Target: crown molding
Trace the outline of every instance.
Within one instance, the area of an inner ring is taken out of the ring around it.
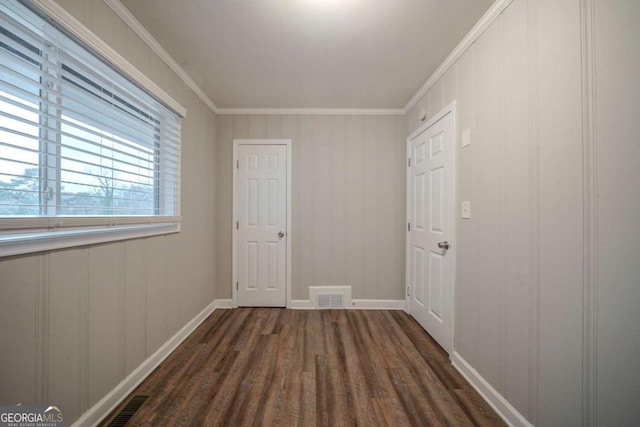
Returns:
[[[118,0],[103,0],[183,81],[214,113],[224,115],[280,115],[284,114],[299,115],[405,115],[437,82],[510,4],[514,0],[497,0],[467,34],[437,69],[432,74],[402,109],[324,108],[218,108],[213,102],[185,71],[122,3]]]
[[[402,111],[405,114],[426,94],[449,69],[484,32],[504,10],[507,7],[511,4],[512,0],[497,0],[489,9],[442,63],[408,102]]]
[[[183,118],[186,114],[186,109],[175,100],[160,87],[134,66],[121,55],[97,36],[84,25],[61,6],[53,0],[30,0],[30,3],[51,19],[68,31],[109,62],[114,65],[132,79],[159,99]]]
[[[196,83],[162,46],[137,19],[119,0],[103,0],[133,31],[134,31],[168,66],[208,107],[213,113],[218,113],[218,108]]]
[[[183,81],[214,113],[224,115],[279,115],[283,114],[302,115],[405,115],[404,109],[369,109],[347,108],[218,108],[197,84],[137,19],[119,0],[103,0],[167,65],[170,69],[176,73]]]
[[[404,115],[404,109],[370,109],[348,108],[219,108],[216,113],[222,115]]]

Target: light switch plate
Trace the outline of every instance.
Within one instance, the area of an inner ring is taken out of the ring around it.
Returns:
[[[462,214],[461,212],[462,219],[470,219],[471,217],[471,208],[470,201],[462,201]]]
[[[461,145],[463,148],[468,146],[471,145],[471,141],[470,128],[467,128],[462,131],[462,141]]]

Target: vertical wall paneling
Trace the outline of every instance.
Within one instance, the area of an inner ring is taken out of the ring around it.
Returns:
[[[333,171],[331,161],[332,157],[331,146],[331,133],[329,127],[330,116],[314,116],[314,174],[311,178],[314,183],[314,191],[312,197],[312,204],[314,213],[313,234],[314,253],[313,274],[314,285],[327,286],[334,285],[330,280],[333,257],[331,250],[332,227],[331,206],[332,201],[331,184]]]
[[[427,114],[429,118],[438,113],[445,105],[443,101],[443,85],[444,77],[439,79],[427,93]]]
[[[70,424],[107,394],[171,336],[205,308],[213,300],[216,266],[214,260],[214,235],[217,219],[213,187],[216,181],[212,164],[215,159],[215,116],[117,16],[101,1],[59,0],[62,6],[187,108],[188,113],[182,124],[182,187],[188,190],[182,193],[183,224],[181,233],[166,237],[158,237],[0,259],[0,345],[4,350],[0,356],[1,402],[8,403],[63,405],[66,419]]]
[[[442,94],[440,98],[441,106],[438,111],[439,111],[446,107],[447,103],[447,100],[454,99],[455,95],[458,91],[458,63],[454,63],[448,71],[444,75],[442,78]]]
[[[529,124],[529,83],[526,77],[529,71],[528,50],[521,47],[527,46],[528,29],[527,24],[527,2],[519,1],[514,3],[503,12],[502,25],[504,45],[503,50],[503,122],[505,140],[503,159],[504,164],[505,202],[504,208],[505,222],[505,271],[506,277],[503,302],[505,335],[504,358],[505,394],[509,396],[514,406],[521,408],[529,408],[529,326],[530,258],[532,251],[529,228],[533,220],[530,203],[530,139],[527,131]],[[529,416],[528,409],[522,415]]]
[[[291,151],[292,155],[292,213],[292,218],[287,219],[291,222],[291,228],[293,236],[292,247],[300,249],[302,244],[300,228],[300,206],[302,195],[301,185],[299,185],[299,178],[301,173],[300,156],[301,151],[300,142],[300,123],[299,116],[289,115],[281,116],[281,132],[278,138],[290,138],[292,141]],[[292,267],[292,277],[290,282],[292,287],[292,299],[300,298],[298,291],[301,287],[302,278],[300,273],[300,269]],[[293,250],[292,257],[292,266],[297,265],[301,265],[302,259],[302,250]]]
[[[168,303],[167,274],[166,270],[168,267],[165,261],[165,246],[162,244],[155,244],[155,239],[145,239],[145,257],[148,262],[146,266],[147,274],[146,327],[147,344],[146,353],[147,357],[154,353],[168,338],[168,328],[167,307]],[[166,237],[161,238],[163,241]]]
[[[500,41],[500,17],[483,35],[475,44],[478,61],[475,69],[476,105],[477,118],[474,135],[475,152],[478,164],[484,166],[477,169],[475,177],[476,190],[472,209],[476,230],[477,275],[474,279],[477,283],[478,334],[483,338],[477,341],[477,368],[483,372],[484,376],[499,392],[503,392],[503,371],[502,303],[504,260],[504,238],[502,205],[503,201],[502,147],[504,142],[500,120]]]
[[[219,164],[232,164],[231,144],[234,138],[291,138],[293,147],[293,265],[292,296],[294,300],[307,300],[309,286],[352,286],[353,298],[368,299],[392,299],[402,297],[404,236],[397,233],[403,232],[404,214],[404,184],[399,181],[404,175],[404,123],[402,118],[387,116],[319,115],[255,115],[243,116],[221,116],[218,128],[218,141]],[[217,252],[229,252],[231,245],[230,223],[219,221]],[[219,267],[217,281],[222,288],[217,291],[217,297],[227,292],[223,285],[230,282],[231,272]],[[231,188],[231,178],[222,173],[218,182],[218,193],[224,193],[226,187]],[[222,213],[231,211],[231,199],[218,197],[218,208]]]
[[[596,96],[594,79],[595,75],[595,55],[593,2],[589,0],[581,0],[582,95],[582,125],[584,185],[583,186],[584,244],[583,307],[583,403],[583,425],[593,426],[597,421],[596,380],[595,359],[597,355],[596,286],[597,256],[596,187],[597,167],[595,147],[595,116]],[[613,421],[612,417],[607,417],[607,421]]]
[[[232,155],[234,132],[236,117],[222,115],[218,119],[216,154],[216,172],[217,182],[232,182],[233,166],[231,161]],[[217,241],[226,241],[231,242],[232,234],[232,185],[225,186],[216,185],[216,210],[217,214],[216,233]],[[230,247],[221,247],[218,243],[215,260],[217,273],[216,288],[216,298],[231,299],[231,280],[232,256]]]
[[[39,362],[37,358],[38,338],[34,332],[38,330],[38,315],[36,310],[39,306],[38,261],[35,256],[17,259],[10,263],[0,263],[0,287],[4,295],[0,300],[0,313],[2,313],[5,326],[0,331],[0,346],[3,350],[3,363],[0,367],[2,382],[0,389],[0,400],[9,404],[14,404],[34,401],[37,397],[37,393],[34,389],[37,379]],[[20,375],[14,375],[13,372],[20,372]]]
[[[455,351],[521,414],[536,425],[631,425],[639,416],[636,403],[640,397],[639,378],[631,372],[640,352],[637,276],[640,235],[638,192],[640,153],[635,137],[640,131],[635,116],[640,108],[639,40],[634,18],[640,11],[636,3],[627,1],[581,0],[513,0],[449,70],[407,113],[408,134],[419,126],[419,110],[436,108],[440,92],[444,103],[457,99],[459,131],[471,129],[471,146],[457,149],[457,199],[472,201],[472,220],[457,220],[456,317]],[[455,85],[447,75],[455,67]]]
[[[90,331],[90,288],[90,264],[89,251],[85,250],[83,254],[79,266],[82,281],[75,284],[80,287],[79,300],[80,323],[79,328],[79,342],[80,352],[79,357],[80,383],[79,387],[80,397],[79,401],[81,413],[87,410],[89,407],[91,389],[90,368],[90,339],[89,335]]]
[[[421,98],[416,105],[407,112],[406,116],[408,132],[407,135],[411,133],[411,131],[416,129],[419,127],[420,119],[419,121],[420,104],[423,98]]]
[[[164,246],[165,250],[164,259],[168,260],[172,260],[172,266],[162,271],[166,274],[166,327],[165,337],[164,341],[175,334],[183,324],[181,313],[186,310],[186,304],[189,298],[188,295],[191,291],[187,285],[183,290],[181,285],[188,280],[182,273],[187,270],[187,259],[180,256],[180,253],[187,252],[192,252],[189,244],[182,245],[177,235],[169,235],[164,237],[166,243]],[[192,258],[197,256],[195,251],[191,255]]]
[[[378,290],[378,273],[380,266],[377,265],[377,250],[379,242],[379,233],[369,232],[376,229],[379,215],[378,202],[379,189],[377,184],[378,170],[378,161],[376,149],[377,145],[377,117],[364,117],[364,139],[362,155],[363,159],[363,208],[364,214],[362,218],[364,230],[363,237],[363,255],[364,269],[362,298],[374,298]]]
[[[345,158],[346,146],[346,131],[345,126],[346,120],[345,116],[339,116],[330,116],[331,139],[332,143],[330,148],[332,155],[331,165],[332,175],[330,180],[332,200],[329,205],[331,210],[330,217],[332,220],[330,237],[331,237],[330,251],[333,255],[330,283],[339,286],[348,284],[346,276],[346,250],[348,235],[346,227],[346,179],[347,159]]]
[[[498,220],[502,229],[500,234],[504,237],[498,243],[502,243],[501,260],[503,267],[501,272],[500,283],[500,351],[502,364],[500,373],[501,381],[500,390],[502,394],[506,394],[506,388],[508,372],[507,357],[508,349],[507,338],[510,321],[507,317],[509,307],[512,305],[508,303],[507,296],[509,288],[509,274],[513,265],[509,263],[508,256],[510,231],[509,226],[512,218],[507,210],[509,202],[508,190],[514,182],[508,180],[508,168],[513,165],[513,161],[507,161],[507,145],[512,142],[507,140],[507,133],[513,122],[508,123],[506,119],[507,87],[505,72],[507,36],[505,32],[505,22],[507,18],[504,12],[496,21],[499,36],[498,57],[498,67],[499,87],[497,99],[499,103],[498,114],[498,121],[500,128],[500,136],[501,144],[499,157],[501,168],[499,179],[501,185],[500,189],[501,197],[499,209],[501,214]],[[515,187],[519,190],[519,185]]]
[[[457,212],[463,199],[472,201],[472,220],[462,220],[456,215],[458,257],[456,271],[455,350],[524,417],[540,425],[558,422],[568,425],[581,422],[582,265],[582,156],[580,120],[581,109],[580,82],[579,10],[577,2],[562,2],[514,0],[430,91],[407,113],[408,133],[419,127],[418,111],[425,107],[431,116],[441,97],[444,104],[457,99],[459,132],[470,129],[471,146],[457,149]],[[553,235],[563,240],[559,247],[553,244]]]
[[[262,135],[263,136],[267,134],[267,121],[266,116],[260,115],[249,115],[248,118],[248,125],[247,134],[248,138],[258,138]]]
[[[538,50],[537,45],[537,5],[536,0],[527,0],[527,26],[528,80],[529,108],[527,133],[530,145],[529,152],[529,191],[530,211],[529,236],[532,246],[532,252],[529,259],[531,277],[528,296],[529,300],[529,365],[528,369],[529,381],[528,394],[529,392],[528,419],[534,426],[538,424],[539,391],[538,380],[539,362],[539,319],[540,315],[539,304],[540,297],[539,290],[539,255],[540,251],[539,212],[540,197],[539,190],[539,176],[540,172],[539,161],[540,154],[539,143],[539,121],[538,108],[539,88],[537,68],[538,64],[537,55]]]
[[[300,151],[300,159],[293,158],[294,165],[299,163],[299,173],[298,180],[292,183],[293,188],[299,187],[301,192],[299,213],[300,225],[300,234],[298,238],[301,243],[299,248],[293,247],[293,252],[300,251],[300,260],[301,282],[293,289],[292,298],[308,299],[308,287],[315,283],[314,271],[315,249],[315,240],[312,232],[315,222],[316,213],[314,207],[314,198],[316,193],[315,174],[315,148],[314,116],[300,116],[300,137],[299,141]],[[293,145],[296,145],[296,141],[292,141]],[[296,269],[295,263],[292,267]]]
[[[390,298],[404,300],[406,292],[405,290],[406,248],[406,226],[405,222],[407,217],[405,209],[394,211],[394,252],[396,255],[394,275],[395,280],[399,280],[399,286],[394,288],[395,292]],[[394,164],[402,171],[406,171],[407,157],[405,139],[405,117],[395,117],[395,137],[397,141],[403,141],[403,144],[399,144],[395,146]],[[401,174],[397,174],[395,180],[395,192],[397,205],[407,207],[406,195],[407,193],[406,186],[406,172]]]
[[[282,132],[282,116],[278,115],[270,115],[266,117],[267,124],[266,122],[267,129],[266,132],[267,138],[276,139],[281,138]]]
[[[543,424],[577,425],[582,423],[582,347],[583,307],[583,181],[581,51],[580,28],[580,1],[567,1],[539,0],[537,4],[539,97],[538,101],[540,158],[540,265],[539,288],[540,295],[539,342],[539,393],[538,424]]]
[[[391,299],[396,293],[396,289],[404,283],[395,275],[395,260],[389,256],[390,251],[394,249],[394,234],[396,230],[395,224],[402,220],[394,214],[399,211],[398,206],[403,206],[398,199],[394,191],[394,180],[404,168],[393,162],[395,153],[398,149],[399,144],[390,144],[389,141],[395,141],[395,117],[381,117],[376,120],[376,149],[377,191],[376,210],[378,214],[377,220],[378,236],[376,247],[377,251],[375,263],[378,267],[377,276],[377,288],[374,298]]]
[[[48,281],[49,265],[49,257],[47,253],[43,255],[35,257],[37,261],[36,269],[37,279],[37,291],[36,314],[37,320],[35,338],[36,336],[36,348],[34,356],[36,359],[36,366],[35,397],[34,401],[38,404],[45,405],[48,400],[48,354],[49,334],[48,330],[49,326],[48,318],[49,314],[49,285]]]
[[[243,115],[234,115],[233,118],[233,138],[237,138],[241,139],[250,137],[248,131],[249,116]]]
[[[88,405],[90,407],[111,390],[117,383],[120,376],[120,329],[121,323],[120,318],[121,312],[119,260],[119,243],[92,247],[88,250],[89,264],[89,289],[88,349],[89,370],[88,375],[89,388]]]
[[[125,243],[122,253],[123,261],[123,282],[124,292],[123,299],[125,328],[124,332],[125,340],[124,344],[125,356],[125,376],[132,372],[145,358],[146,344],[145,340],[146,332],[145,286],[146,282],[144,250],[144,241],[140,239]]]
[[[85,385],[86,373],[85,369],[86,353],[84,349],[86,333],[82,325],[86,323],[85,313],[87,306],[84,296],[88,278],[88,260],[87,251],[83,249],[53,252],[49,256],[48,284],[49,288],[48,339],[48,398],[50,403],[63,404],[65,409],[65,417],[76,419],[84,410],[83,397],[88,393]]]
[[[596,262],[591,285],[594,308],[592,339],[594,386],[594,425],[636,425],[640,416],[640,371],[637,364],[640,359],[640,265],[638,261],[640,252],[640,149],[638,142],[640,102],[640,42],[638,26],[640,2],[620,0],[593,0],[585,3],[594,15],[586,21],[591,27],[593,42],[591,54],[593,86],[587,95],[593,107],[591,114],[593,138],[590,147],[593,157],[590,162],[595,166],[591,176],[593,213],[591,230],[597,232],[592,236],[592,257]]]
[[[293,299],[307,299],[309,285],[351,284],[354,298],[399,298],[403,293],[405,136],[420,126],[420,109],[430,117],[444,105],[457,99],[458,130],[471,129],[471,147],[457,148],[457,211],[461,200],[472,200],[472,220],[456,220],[457,244],[455,350],[518,411],[536,425],[630,425],[638,419],[639,377],[632,369],[640,353],[640,314],[637,310],[640,242],[638,190],[640,153],[637,143],[640,82],[640,46],[635,19],[640,13],[637,3],[621,0],[514,0],[485,32],[403,118],[360,116],[214,116],[150,49],[101,1],[57,0],[65,8],[189,109],[183,124],[183,231],[178,235],[0,259],[0,344],[12,350],[2,353],[0,367],[3,383],[0,400],[10,403],[63,405],[66,419],[72,422],[213,299],[231,297],[231,152],[233,138],[292,138],[294,159],[293,248]]]
[[[364,295],[364,226],[363,219],[365,215],[363,200],[365,196],[364,191],[364,153],[365,146],[364,129],[365,123],[363,117],[348,116],[347,121],[347,151],[346,156],[349,165],[346,170],[347,202],[347,229],[349,234],[346,241],[347,277],[347,282],[352,288],[352,293],[358,295]]]
[[[211,229],[211,238],[204,238],[204,251],[200,253],[198,259],[191,261],[190,269],[200,271],[196,281],[206,290],[203,294],[192,294],[190,313],[200,313],[202,300],[213,300],[216,295],[216,261],[218,257],[216,242],[217,234],[216,219],[218,215],[217,209],[218,189],[216,185],[217,180],[215,170],[218,155],[215,140],[217,134],[218,116],[204,109],[202,119],[205,126],[203,132],[200,143],[200,151],[204,153],[209,152],[209,157],[203,155],[203,162],[202,173],[208,178],[207,185],[210,190],[206,206],[201,211],[202,221],[206,221]],[[200,270],[195,268],[206,260],[206,269]]]
[[[126,285],[125,281],[126,269],[126,242],[119,242],[116,244],[117,248],[117,255],[118,287],[118,370],[116,380],[126,377],[126,341],[127,337],[126,330],[127,326],[126,321]]]
[[[450,100],[456,99],[458,134],[464,129],[469,129],[471,133],[472,144],[464,149],[460,149],[459,138],[456,139],[456,164],[457,174],[456,179],[457,201],[454,211],[457,225],[456,234],[457,253],[456,268],[455,309],[456,316],[455,321],[454,346],[472,366],[477,366],[476,349],[477,331],[476,296],[475,270],[475,254],[476,248],[474,223],[470,220],[459,220],[460,201],[465,200],[471,201],[473,211],[475,206],[474,190],[475,186],[475,166],[474,155],[479,146],[475,142],[477,130],[474,125],[474,65],[475,49],[470,49],[457,61],[458,93],[450,95]],[[463,317],[460,313],[467,313]]]

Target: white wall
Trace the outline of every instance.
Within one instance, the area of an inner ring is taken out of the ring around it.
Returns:
[[[405,188],[404,179],[405,156],[404,147],[405,122],[403,116],[279,115],[220,115],[218,120],[216,178],[218,186],[217,261],[217,298],[231,298],[232,168],[233,138],[291,138],[293,150],[292,299],[308,299],[308,286],[352,286],[352,297],[359,299],[403,299],[404,267]]]
[[[408,113],[408,133],[420,126],[419,111],[426,108],[429,117],[457,98],[459,131],[471,128],[472,146],[457,149],[457,199],[472,201],[472,220],[457,219],[457,249],[455,337],[455,350],[527,419],[541,426],[634,425],[640,417],[640,369],[640,309],[639,263],[640,243],[640,156],[637,115],[640,111],[640,33],[636,22],[640,12],[640,3],[631,1],[587,0],[514,0],[486,31]]]
[[[215,116],[133,32],[101,0],[59,1],[72,14],[188,109],[187,116],[182,125],[182,232],[179,234],[0,259],[0,403],[5,404],[52,404],[64,406],[65,422],[71,423],[115,386],[214,299],[214,263],[215,183],[213,171],[214,157]]]

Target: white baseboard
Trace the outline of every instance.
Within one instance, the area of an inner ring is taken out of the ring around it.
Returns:
[[[72,424],[72,427],[89,426],[96,426],[107,416],[144,380],[212,313],[215,309],[219,300],[215,300],[206,307],[153,354],[149,357],[104,397],[94,405]]]
[[[481,396],[498,414],[508,425],[515,427],[534,427],[498,392],[458,353],[454,351],[451,356],[451,360],[453,365]]]
[[[352,304],[348,309],[375,310],[404,310],[405,306],[405,300],[382,300],[360,299],[353,299]]]
[[[233,304],[232,299],[217,299],[213,302],[215,302],[215,308],[225,309],[229,309],[233,308]]]
[[[315,305],[314,305],[308,300],[291,300],[289,305],[286,307],[290,309],[307,310],[312,310],[316,309]]]
[[[359,299],[352,299],[350,305],[344,308],[347,309],[374,310],[404,310],[405,306],[405,300],[381,300]],[[308,310],[313,310],[318,308],[309,300],[292,300],[287,308],[291,309]]]

